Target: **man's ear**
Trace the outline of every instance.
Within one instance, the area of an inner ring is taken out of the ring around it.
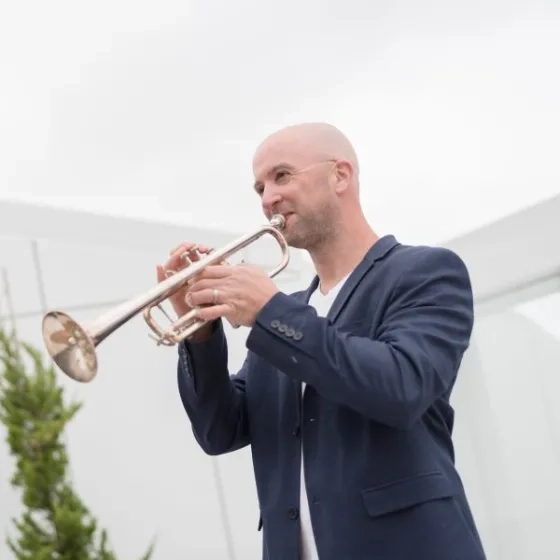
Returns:
[[[351,163],[345,160],[340,160],[336,162],[333,170],[336,178],[335,191],[337,194],[341,194],[347,190],[351,182],[354,172],[353,167]]]

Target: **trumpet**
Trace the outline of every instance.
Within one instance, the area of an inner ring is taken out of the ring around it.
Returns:
[[[278,242],[282,254],[280,263],[268,274],[271,279],[282,271],[288,264],[290,258],[288,245],[281,231],[285,225],[285,218],[279,214],[273,216],[268,224],[262,226],[254,232],[247,234],[193,262],[187,267],[167,278],[146,292],[114,308],[87,325],[81,325],[64,311],[52,310],[44,314],[42,322],[42,334],[47,351],[55,363],[66,375],[79,382],[89,382],[97,375],[98,367],[97,346],[110,335],[141,312],[145,321],[153,333],[149,333],[158,345],[172,346],[189,338],[207,322],[196,317],[196,309],[191,310],[188,314],[173,321],[168,317],[171,323],[165,331],[153,318],[152,312],[156,306],[167,316],[161,304],[172,295],[183,288],[204,269],[211,265],[226,262],[228,258],[268,233]]]

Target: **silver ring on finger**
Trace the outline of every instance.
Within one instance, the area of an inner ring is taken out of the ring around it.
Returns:
[[[219,293],[217,289],[213,289],[213,305],[217,305],[219,302]]]

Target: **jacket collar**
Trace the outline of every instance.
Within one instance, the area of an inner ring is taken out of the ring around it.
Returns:
[[[344,284],[334,301],[327,316],[327,318],[333,322],[335,321],[346,304],[349,298],[366,274],[374,265],[378,261],[382,259],[395,247],[399,244],[394,235],[388,235],[377,240],[367,252],[362,260],[352,272]],[[304,300],[308,303],[313,292],[318,288],[319,283],[319,279],[316,274],[309,287],[304,293]]]

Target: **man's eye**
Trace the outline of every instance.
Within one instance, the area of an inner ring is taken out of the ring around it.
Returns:
[[[289,172],[285,171],[278,171],[275,176],[275,181],[278,183],[285,183],[289,181],[290,176]]]

